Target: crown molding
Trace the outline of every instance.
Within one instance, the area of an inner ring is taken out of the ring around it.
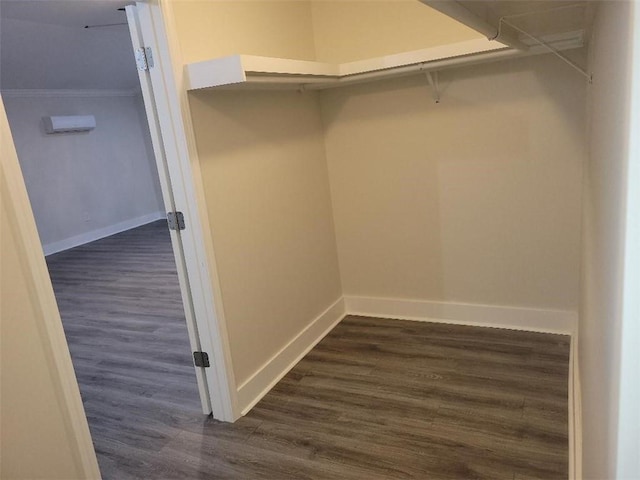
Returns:
[[[58,98],[94,98],[117,97],[134,97],[142,94],[139,88],[133,89],[2,89],[0,92],[4,98],[49,98],[53,97]]]

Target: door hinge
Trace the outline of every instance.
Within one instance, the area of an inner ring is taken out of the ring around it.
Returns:
[[[182,212],[176,211],[178,212],[167,212],[167,218],[168,226],[170,230],[175,230],[177,231],[186,229],[185,224],[184,216]]]
[[[152,51],[150,47],[140,47],[135,50],[135,57],[137,66],[140,71],[147,71],[154,66]]]
[[[209,357],[207,353],[205,352],[193,352],[193,354],[195,366],[200,367],[210,367]]]

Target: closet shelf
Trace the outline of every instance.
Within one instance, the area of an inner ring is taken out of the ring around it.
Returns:
[[[424,65],[425,69],[434,63],[454,59],[467,59],[482,54],[508,51],[513,50],[500,43],[483,39],[474,40],[370,59],[340,64],[245,55],[236,55],[188,64],[186,68],[187,90],[222,87],[285,88],[300,88],[319,89],[332,87],[375,76],[390,76],[398,73],[398,70]]]
[[[532,45],[528,50],[517,50],[495,41],[484,39],[479,39],[353,62],[337,64],[247,55],[235,55],[187,64],[185,68],[186,87],[189,91],[212,88],[221,89],[295,89],[316,90],[336,87],[378,79],[405,75],[419,71],[432,71],[548,52],[546,48]],[[553,47],[558,50],[563,50],[582,46],[582,36],[575,36],[560,38],[553,42]]]

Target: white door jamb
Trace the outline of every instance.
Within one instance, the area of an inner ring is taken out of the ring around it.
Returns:
[[[153,63],[148,76],[152,94],[152,102],[159,124],[160,133],[175,209],[183,213],[186,226],[180,233],[183,252],[184,270],[190,293],[191,302],[186,307],[191,309],[194,328],[201,349],[209,354],[211,367],[202,369],[214,418],[225,421],[234,421],[241,416],[237,403],[237,391],[233,371],[211,236],[201,183],[192,128],[187,103],[186,92],[177,88],[182,84],[181,69],[173,67],[180,61],[172,61],[179,53],[176,48],[170,48],[170,39],[166,28],[171,26],[166,20],[163,8],[157,0],[146,2],[137,2],[135,7],[128,7],[128,12],[135,10],[144,46],[152,49]],[[208,413],[205,405],[203,410]]]

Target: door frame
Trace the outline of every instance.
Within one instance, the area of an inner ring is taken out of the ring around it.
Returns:
[[[0,92],[0,196],[9,217],[9,224],[0,227],[9,229],[17,236],[18,248],[16,254],[24,264],[31,302],[34,312],[33,320],[37,329],[38,338],[46,358],[53,391],[59,402],[59,413],[67,433],[66,439],[79,472],[87,479],[101,479],[98,463],[67,342],[39,236],[4,106],[4,102]],[[42,384],[40,388],[48,388]]]
[[[167,163],[158,114],[155,104],[149,72],[138,68],[137,69],[150,136],[162,194],[163,204],[166,212],[176,212],[177,210]],[[190,344],[193,351],[203,351],[202,344],[199,337],[199,330],[195,319],[192,295],[186,267],[184,250],[182,244],[182,236],[179,230],[169,230],[176,267]],[[126,6],[127,20],[133,48],[136,55],[145,48],[140,29],[138,16],[134,6]],[[202,409],[205,414],[211,413],[212,409],[207,379],[204,368],[194,366]]]
[[[228,337],[214,252],[198,161],[186,90],[178,88],[183,82],[177,42],[171,42],[169,34],[171,24],[166,18],[169,2],[160,0],[139,1],[125,9],[132,32],[133,48],[143,47],[152,49],[153,66],[144,72],[139,72],[144,101],[155,150],[159,148],[161,152],[156,158],[166,208],[184,213],[186,228],[179,232],[171,231],[190,333],[193,343],[209,354],[211,368],[196,368],[204,413],[212,413],[215,419],[231,422],[240,417]]]

